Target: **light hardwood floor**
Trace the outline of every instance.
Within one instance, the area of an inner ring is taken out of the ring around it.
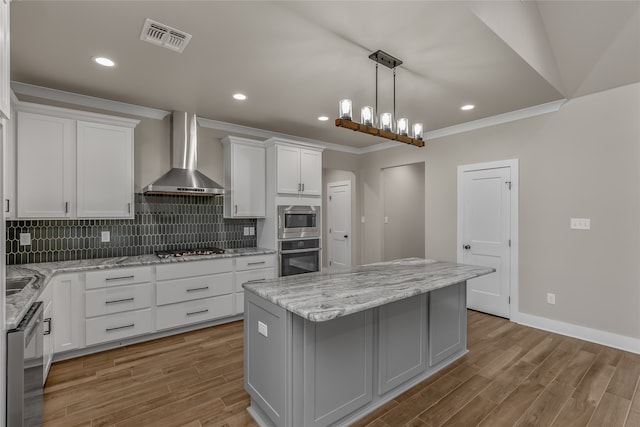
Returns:
[[[358,427],[515,426],[566,426],[640,427],[640,355],[622,351],[514,324],[504,319],[468,311],[468,354],[445,369],[354,424]],[[243,348],[242,321],[222,325],[53,364],[45,389],[44,426],[189,426],[256,426],[246,411],[249,401],[242,384]]]

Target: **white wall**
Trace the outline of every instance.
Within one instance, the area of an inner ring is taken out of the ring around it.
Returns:
[[[425,148],[401,147],[365,154],[360,160],[361,209],[367,220],[361,231],[362,263],[381,261],[382,226],[381,168],[426,161],[426,257],[434,259],[456,261],[456,169],[458,165],[516,158],[520,160],[520,312],[625,336],[640,338],[640,84],[633,84],[571,100],[557,112],[428,141]],[[570,217],[591,218],[592,229],[588,231],[569,230]],[[556,305],[546,304],[546,292],[556,293]],[[326,156],[325,167],[332,167],[331,161],[338,155]]]

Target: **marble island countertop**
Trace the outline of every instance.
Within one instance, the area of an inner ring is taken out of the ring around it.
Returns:
[[[29,284],[20,292],[6,297],[5,310],[5,328],[10,329],[14,328],[32,303],[36,301],[45,287],[54,275],[58,274],[91,271],[116,268],[196,261],[212,259],[235,258],[233,257],[275,254],[274,250],[259,248],[241,248],[237,249],[227,249],[224,254],[203,255],[165,258],[160,258],[153,254],[134,256],[80,260],[14,265],[6,266],[6,279],[14,279],[24,277],[35,276],[36,280]]]
[[[321,322],[376,307],[494,272],[494,268],[415,258],[408,258],[394,261],[364,265],[341,270],[282,277],[257,283],[247,283],[243,285],[245,289],[293,313],[313,322]]]

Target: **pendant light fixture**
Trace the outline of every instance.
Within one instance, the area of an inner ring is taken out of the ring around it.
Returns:
[[[365,106],[361,108],[361,112],[360,123],[353,121],[352,108],[352,103],[350,99],[343,99],[339,101],[339,113],[338,117],[335,121],[336,126],[377,136],[393,140],[420,147],[424,147],[423,134],[423,127],[422,123],[414,123],[411,128],[412,132],[410,137],[409,132],[409,120],[405,117],[398,119],[394,124],[396,99],[395,92],[395,87],[396,67],[402,64],[402,61],[390,55],[383,51],[379,50],[369,55],[369,58],[376,62],[375,103],[375,107]],[[379,115],[379,120],[376,127],[375,119],[378,112],[378,63],[390,68],[393,72],[393,112],[384,112]]]

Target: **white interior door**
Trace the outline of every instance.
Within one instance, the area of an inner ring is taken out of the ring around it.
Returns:
[[[486,266],[495,268],[496,272],[467,282],[467,300],[468,308],[508,318],[510,317],[510,273],[511,251],[510,245],[511,215],[511,167],[506,167],[463,171],[459,189],[462,193],[460,199],[461,238],[462,244],[461,263]]]
[[[351,181],[342,181],[328,184],[327,192],[328,196],[327,221],[327,226],[329,230],[328,237],[328,252],[327,256],[329,267],[333,268],[338,267],[346,267],[351,266]]]

